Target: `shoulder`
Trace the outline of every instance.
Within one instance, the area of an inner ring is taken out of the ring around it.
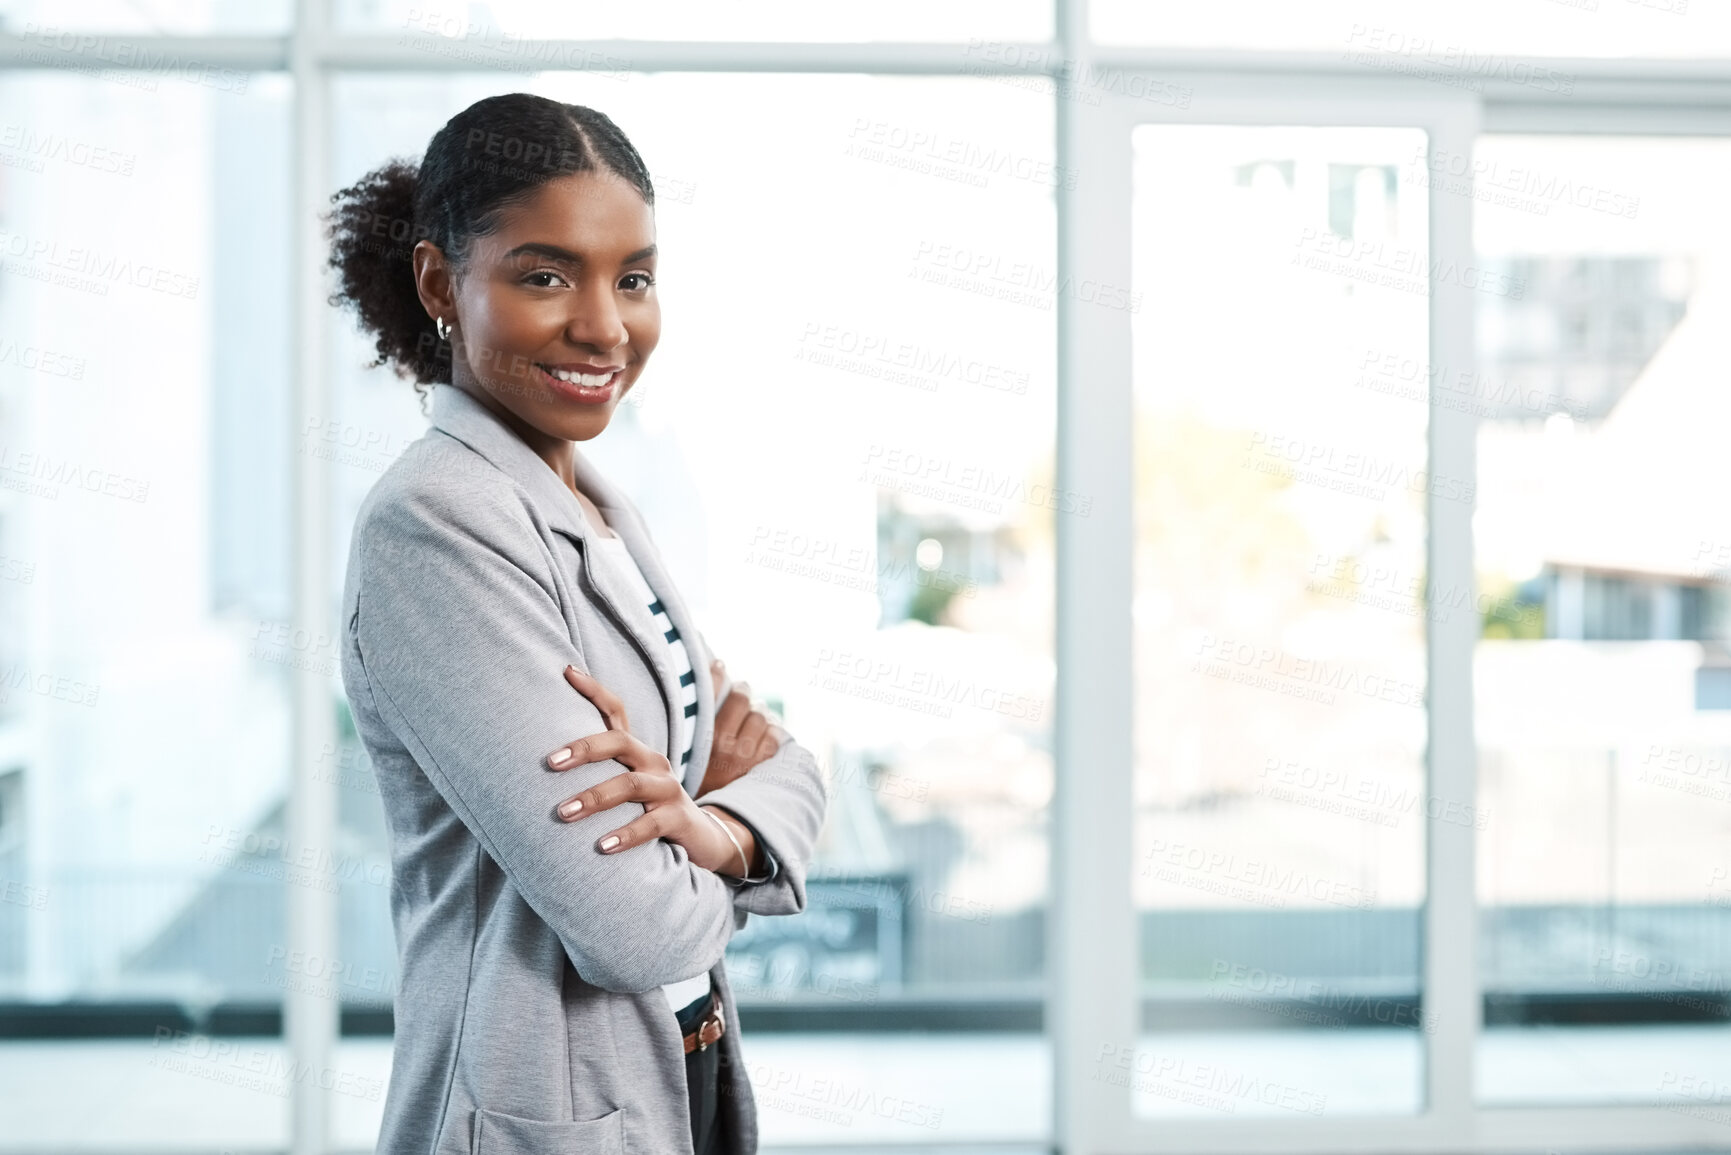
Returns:
[[[529,496],[514,479],[464,443],[436,429],[411,444],[383,473],[362,502],[354,524],[352,550],[365,563],[403,560],[406,554],[426,563],[434,560],[426,551],[435,544],[458,550],[476,548],[510,555],[539,554],[540,538]]]

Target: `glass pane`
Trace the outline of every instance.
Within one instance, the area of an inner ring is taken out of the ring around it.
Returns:
[[[1563,96],[1573,91],[1576,77],[1565,67],[1534,66],[1527,57],[1694,57],[1731,55],[1731,8],[1700,0],[1549,0],[1518,3],[1496,0],[1311,0],[1299,5],[1277,0],[1230,0],[1201,5],[1172,0],[1090,0],[1090,21],[1092,37],[1103,43],[1320,51],[1373,72],[1419,77],[1458,89],[1481,90],[1486,82],[1512,83]]]
[[[1490,818],[1479,852],[1486,1024],[1479,1051],[1480,1098],[1489,1103],[1667,1102],[1723,1120],[1731,1063],[1723,1044],[1731,991],[1731,696],[1727,696],[1731,509],[1722,498],[1722,436],[1731,401],[1723,380],[1731,312],[1722,189],[1731,178],[1731,144],[1722,141],[1485,137],[1477,149],[1476,243],[1482,262],[1523,284],[1524,293],[1479,302],[1479,370],[1469,398],[1480,416],[1475,554],[1486,622],[1474,665],[1482,806]]]
[[[790,730],[828,768],[834,793],[803,916],[753,919],[728,951],[767,1143],[931,1142],[936,1119],[946,1140],[1040,1141],[1050,1132],[1049,1053],[1040,1034],[1050,758],[1052,515],[1049,505],[1055,388],[1051,94],[980,81],[880,76],[545,75],[531,90],[604,110],[632,137],[654,176],[664,332],[651,364],[606,431],[580,450],[636,500],[707,638],[732,672],[781,709]],[[368,487],[425,425],[412,385],[366,364],[371,345],[332,311],[339,409],[309,448],[330,461],[342,540]],[[419,156],[436,128],[475,99],[517,86],[509,77],[340,78],[334,183],[348,183],[392,155]],[[846,1102],[897,1097],[915,1105],[894,1118],[801,1097],[826,1080]],[[366,939],[346,939],[342,957],[358,960],[389,932],[387,903],[375,895]],[[376,810],[359,750],[349,748],[357,800]],[[778,147],[740,149],[740,125]]]
[[[104,77],[8,72],[0,80],[0,101],[13,115],[0,140],[0,541],[0,1001],[44,1034],[131,1031],[146,1036],[112,1081],[129,1083],[150,1060],[152,1039],[211,1026],[213,1010],[274,1001],[271,963],[283,953],[283,888],[290,867],[279,835],[288,761],[289,687],[297,664],[322,659],[283,625],[288,614],[288,86],[281,77],[252,76],[243,93],[184,83],[144,89]],[[85,1079],[66,1082],[41,1111],[0,1104],[10,1143],[53,1149],[90,1141],[100,1128]],[[181,1105],[150,1134],[168,1146],[247,1140],[207,1111],[211,1080],[161,1070],[138,1076]],[[9,1051],[3,1100],[45,1062]]]
[[[691,41],[830,42],[893,41],[971,43],[984,57],[1007,42],[1044,41],[1052,36],[1050,0],[894,0],[868,5],[809,4],[796,0],[735,0],[723,5],[697,0],[612,0],[575,6],[550,0],[495,0],[489,5],[423,5],[400,0],[334,0],[339,27],[395,32],[403,42],[442,56],[455,56],[478,65],[527,70],[573,66],[569,57],[540,57],[521,43],[524,39],[626,39]],[[635,63],[623,58],[586,62],[587,66],[629,71]]]
[[[1135,483],[1135,890],[1140,926],[1144,1033],[1123,1073],[1138,1115],[1220,1117],[1413,1112],[1421,1107],[1423,1046],[1419,954],[1426,792],[1424,559],[1426,490],[1459,483],[1427,472],[1427,189],[1399,175],[1427,139],[1420,129],[1142,126],[1133,131]]]
[[[257,35],[288,32],[293,12],[293,0],[0,0],[0,18],[9,32],[25,40],[26,61],[39,52],[50,58],[74,56],[79,64],[98,71],[107,65],[128,64],[133,76],[215,85],[223,69],[210,69],[197,51],[153,55],[121,40],[87,34],[183,36],[216,33]],[[75,40],[67,33],[86,33]],[[135,68],[142,59],[151,66]]]

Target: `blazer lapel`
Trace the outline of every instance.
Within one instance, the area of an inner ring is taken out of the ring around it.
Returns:
[[[665,637],[654,631],[647,607],[635,607],[636,593],[610,565],[596,561],[593,540],[598,535],[577,499],[555,472],[486,406],[455,385],[437,384],[432,393],[432,425],[469,446],[524,487],[551,529],[564,534],[577,544],[583,567],[583,579],[620,626],[634,638],[648,658],[665,708],[670,761],[677,756],[672,747],[681,729],[682,696]],[[706,766],[713,732],[714,695],[700,638],[634,506],[578,452],[573,451],[576,483],[603,513],[608,526],[621,538],[689,650],[696,679],[698,708],[691,760],[683,780],[688,793],[695,794]]]
[[[695,796],[707,765],[713,737],[714,689],[708,667],[709,655],[687,607],[679,593],[639,512],[623,491],[616,488],[578,450],[574,452],[574,472],[579,486],[604,513],[605,520],[626,546],[687,649],[695,680],[697,712],[695,716],[692,755],[682,781],[688,793]],[[665,671],[663,682],[669,706],[670,746],[679,730],[682,695],[667,649],[667,639],[654,634],[656,657]]]

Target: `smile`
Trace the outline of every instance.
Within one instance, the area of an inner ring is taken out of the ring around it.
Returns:
[[[618,367],[595,373],[554,368],[549,366],[541,365],[549,374],[559,380],[572,384],[593,388],[606,385],[618,371]]]
[[[563,397],[585,403],[601,403],[611,399],[613,387],[623,372],[623,366],[586,371],[552,366],[536,363],[535,368],[544,381]]]

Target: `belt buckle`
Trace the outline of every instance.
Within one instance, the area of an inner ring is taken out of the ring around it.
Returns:
[[[699,1025],[696,1033],[698,1042],[697,1050],[701,1052],[721,1036],[722,1016],[720,1000],[716,998],[712,1011]],[[705,1040],[705,1031],[712,1023],[718,1028],[714,1038]]]

